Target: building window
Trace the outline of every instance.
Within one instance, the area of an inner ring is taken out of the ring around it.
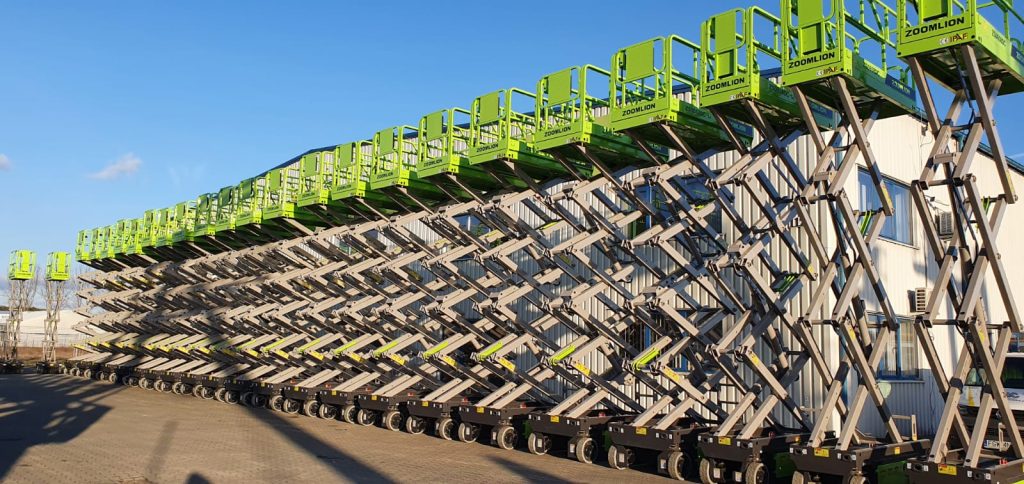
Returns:
[[[885,354],[878,368],[878,378],[893,380],[915,380],[920,378],[920,371],[916,339],[913,325],[915,321],[911,318],[898,317],[896,334],[891,337],[886,349]],[[871,332],[873,336],[877,333],[878,328],[885,324],[884,315],[874,313],[868,315],[868,321],[872,328]]]
[[[885,186],[889,193],[893,207],[893,215],[887,218],[880,234],[881,238],[909,245],[913,244],[913,211],[909,187],[888,178],[883,178]],[[881,208],[881,202],[870,175],[866,170],[861,169],[858,176],[860,201],[860,208],[861,212],[876,211]]]

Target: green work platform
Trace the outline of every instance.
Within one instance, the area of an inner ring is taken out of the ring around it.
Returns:
[[[1015,30],[1019,36],[1024,23],[1010,0],[993,0],[980,3],[976,0],[898,0],[898,19],[899,31],[897,47],[899,57],[918,59],[928,74],[950,89],[960,89],[965,82],[961,76],[961,69],[967,64],[955,48],[964,45],[974,45],[978,67],[986,79],[998,79],[1002,81],[1000,93],[1006,94],[1024,91],[1024,55],[1021,51],[1021,41],[1013,35]]]
[[[588,153],[598,157],[610,169],[634,164],[638,160],[646,159],[644,153],[635,146],[629,137],[612,131],[609,127],[608,114],[602,114],[610,105],[605,97],[610,80],[610,73],[593,65],[585,65],[568,68],[545,76],[538,82],[535,117],[537,130],[534,136],[535,148],[553,154],[582,178],[589,178],[599,173],[593,161],[582,155],[580,148],[585,146]]]
[[[513,171],[517,171],[536,181],[564,175],[567,170],[551,156],[536,149],[532,140],[536,126],[532,112],[536,106],[536,96],[532,93],[516,88],[495,91],[478,97],[472,102],[470,129],[470,146],[467,154],[470,165],[483,166],[502,177],[508,187],[526,188],[526,182]]]
[[[267,180],[265,176],[258,176],[241,181],[238,186],[238,202],[236,207],[235,224],[236,230],[246,226],[260,224],[262,221],[262,212],[266,199],[266,188]]]
[[[75,251],[76,259],[81,262],[86,262],[92,259],[91,246],[91,237],[92,231],[87,229],[78,231]]]
[[[914,113],[916,109],[916,93],[910,80],[907,66],[895,57],[896,43],[896,10],[881,0],[855,0],[860,5],[855,9],[846,7],[849,0],[782,0],[782,31],[787,33],[783,43],[782,86],[799,85],[806,94],[816,101],[835,110],[843,109],[830,82],[837,77],[845,78],[847,87],[862,116],[877,108],[879,119]]]
[[[215,229],[218,234],[222,232],[232,231],[235,229],[236,209],[238,202],[238,186],[230,186],[222,188],[218,191],[215,212],[216,216],[211,222],[215,225]]]
[[[192,242],[194,239],[194,227],[196,220],[197,206],[195,201],[189,200],[190,201],[180,202],[174,206],[174,210],[175,226],[171,229],[173,230],[171,235],[172,243],[177,244],[185,242]]]
[[[696,152],[733,149],[731,143],[710,112],[699,107],[699,65],[700,45],[675,35],[667,37],[658,37],[626,47],[616,52],[612,59],[610,127],[613,131],[627,133],[647,141],[674,148],[678,143],[674,138],[681,139]],[[751,127],[733,122],[734,130],[749,137],[752,131]],[[671,134],[662,128],[661,124],[671,126]]]
[[[11,252],[9,260],[9,264],[8,279],[13,280],[29,280],[35,278],[36,253],[30,250],[16,250]]]
[[[451,200],[448,196],[434,184],[418,177],[416,173],[419,153],[419,138],[425,133],[420,133],[418,129],[410,126],[398,126],[379,131],[373,136],[372,153],[368,176],[368,191],[388,190],[390,198],[395,204],[384,202],[381,208],[389,210],[404,210],[417,203],[408,198],[413,197],[419,201],[433,202]]]
[[[701,25],[701,61],[700,104],[742,121],[750,120],[751,115],[741,101],[750,100],[758,106],[768,122],[778,128],[796,128],[805,124],[793,93],[765,75],[768,67],[782,64],[783,49],[782,20],[765,10],[755,6],[744,9],[732,9],[714,16]],[[825,129],[836,125],[835,114],[820,104],[812,103],[812,108],[818,125]],[[771,39],[766,43],[763,38],[769,35]]]
[[[65,281],[70,279],[70,260],[67,252],[52,252],[48,254],[45,276],[46,280],[55,281]]]
[[[213,222],[216,216],[217,199],[217,193],[207,193],[199,196],[195,203],[195,221],[192,226],[191,237],[195,239],[212,236],[216,234],[216,228]]]

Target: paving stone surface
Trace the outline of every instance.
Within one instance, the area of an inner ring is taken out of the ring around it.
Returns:
[[[428,435],[414,435],[287,414],[108,384],[67,375],[0,375],[0,481],[7,483],[94,483],[351,482],[671,482],[648,469],[617,471],[601,465],[586,465],[558,456],[535,456],[523,450],[505,451],[487,445],[445,441]]]

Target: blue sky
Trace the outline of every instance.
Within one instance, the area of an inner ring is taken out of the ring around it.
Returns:
[[[44,254],[54,250],[73,250],[76,231],[139,215],[146,209],[166,206],[239,181],[312,148],[369,137],[375,130],[398,124],[414,124],[425,113],[452,106],[467,106],[475,96],[508,86],[532,89],[540,76],[574,64],[593,63],[606,68],[615,49],[655,36],[675,33],[697,40],[699,22],[708,16],[752,1],[693,2],[688,0],[646,1],[642,11],[628,2],[517,1],[513,2],[265,2],[261,1],[89,2],[48,2],[10,0],[0,3],[2,58],[7,68],[0,78],[0,177],[4,206],[0,213],[0,255],[22,247]],[[1012,98],[1001,99],[997,109],[1009,153],[1024,152],[1024,140],[1014,134],[1022,101]],[[776,1],[759,2],[776,12]]]

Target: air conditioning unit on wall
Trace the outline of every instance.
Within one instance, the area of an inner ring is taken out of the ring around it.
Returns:
[[[951,239],[953,237],[954,229],[953,216],[951,212],[939,212],[935,217],[935,222],[939,236],[945,240]]]
[[[911,312],[918,313],[923,313],[927,305],[928,293],[926,288],[917,288],[913,291],[911,303]]]

